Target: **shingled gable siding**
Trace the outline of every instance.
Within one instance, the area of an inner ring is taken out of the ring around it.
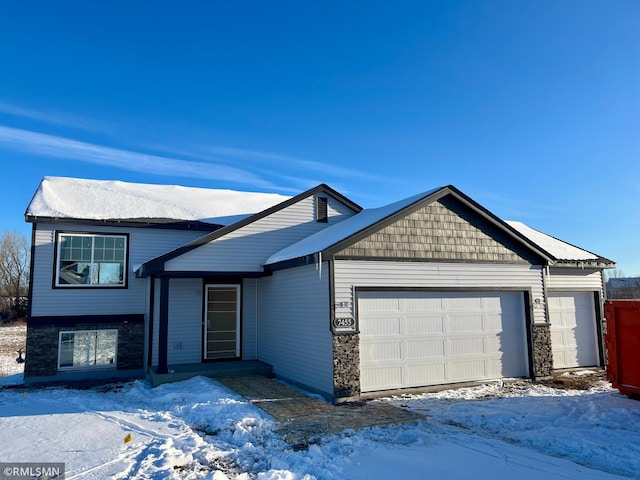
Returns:
[[[337,257],[460,262],[499,263],[535,263],[535,258],[504,233],[454,198],[446,197],[414,212],[385,227],[339,252]]]

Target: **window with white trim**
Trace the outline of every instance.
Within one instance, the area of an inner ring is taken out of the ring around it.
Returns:
[[[59,233],[57,239],[57,259],[55,287],[124,287],[126,283],[127,235]]]
[[[116,368],[117,342],[117,330],[105,329],[106,330],[80,331],[61,331],[59,338],[59,358],[58,367],[60,370],[84,368]]]

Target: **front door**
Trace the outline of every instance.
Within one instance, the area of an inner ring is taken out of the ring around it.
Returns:
[[[236,358],[240,356],[240,285],[207,285],[205,299],[204,336],[204,359],[221,359]]]

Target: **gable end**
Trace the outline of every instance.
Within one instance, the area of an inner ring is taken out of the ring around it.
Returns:
[[[542,260],[521,244],[457,199],[449,194],[412,212],[336,253],[336,258],[373,259],[382,259],[412,261],[438,261],[451,262],[541,264]]]

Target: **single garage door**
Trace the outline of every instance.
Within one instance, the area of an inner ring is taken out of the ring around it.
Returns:
[[[554,369],[594,366],[598,364],[598,351],[595,309],[593,292],[551,292],[548,297],[548,303],[551,328],[551,337]]]
[[[360,335],[361,388],[363,392],[471,381],[528,376],[528,358],[526,344],[524,298],[523,292],[427,292],[367,291],[358,294],[358,312]]]

